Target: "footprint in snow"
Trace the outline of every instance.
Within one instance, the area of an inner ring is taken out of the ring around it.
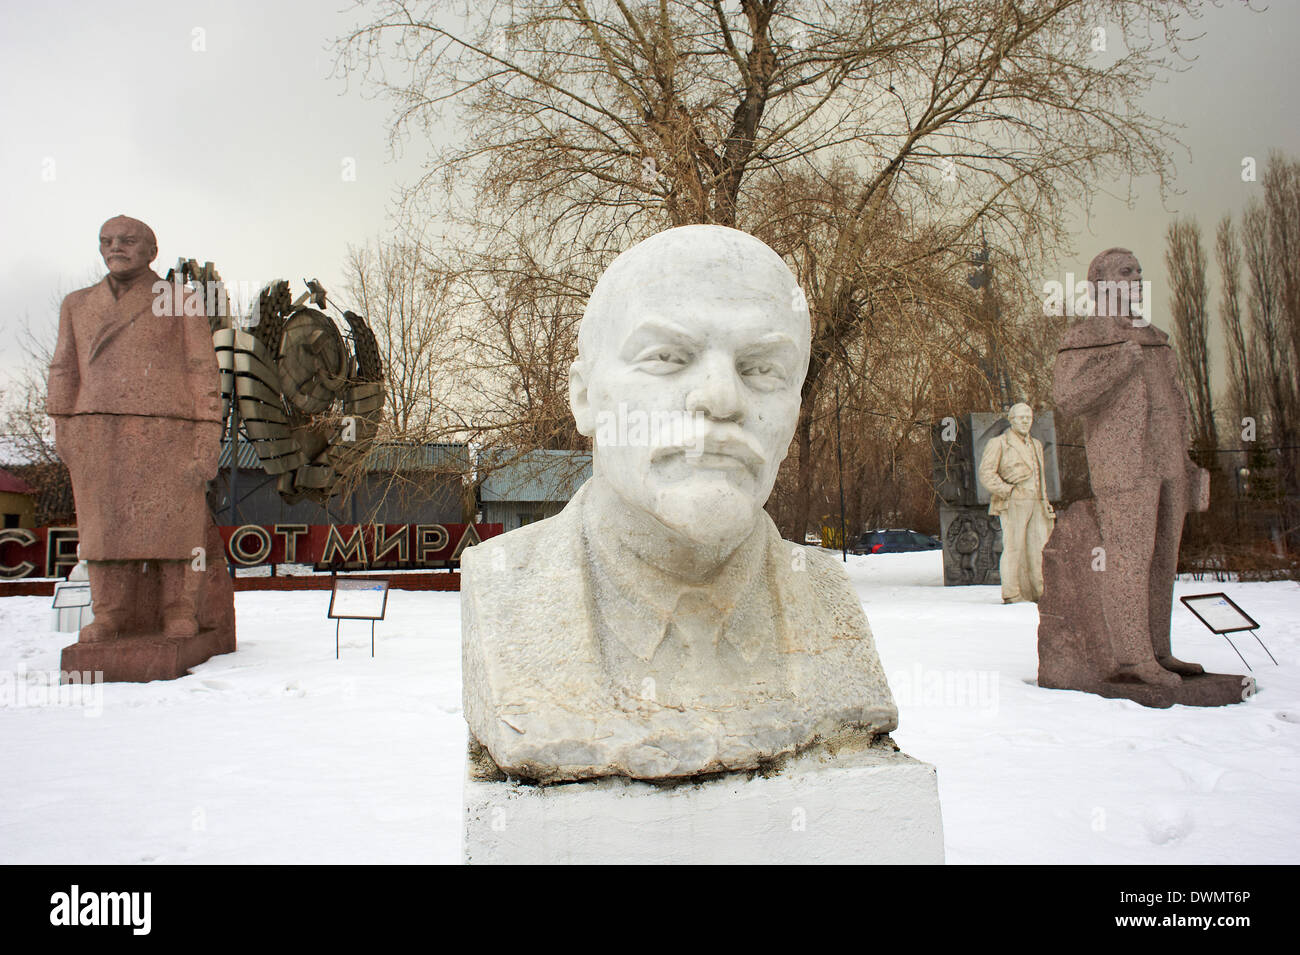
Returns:
[[[1165,806],[1151,809],[1144,813],[1143,824],[1149,839],[1154,845],[1172,845],[1182,841],[1190,834],[1194,827],[1194,818],[1191,812],[1180,806]]]

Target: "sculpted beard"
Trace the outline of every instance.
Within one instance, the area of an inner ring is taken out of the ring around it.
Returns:
[[[741,433],[728,433],[715,428],[705,431],[688,443],[662,446],[651,451],[648,476],[655,516],[668,527],[689,538],[707,542],[741,538],[749,533],[770,489],[770,482],[764,480],[767,468],[760,451]]]

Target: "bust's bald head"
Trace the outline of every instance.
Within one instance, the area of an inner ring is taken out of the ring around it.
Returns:
[[[762,241],[745,232],[721,226],[701,224],[672,228],[644,240],[621,253],[601,276],[586,305],[578,336],[579,362],[588,362],[601,351],[609,330],[622,322],[634,302],[652,301],[678,289],[695,278],[716,277],[716,283],[695,281],[692,285],[693,301],[700,310],[718,302],[734,303],[737,286],[744,286],[756,297],[768,298],[778,311],[789,317],[803,349],[805,374],[810,340],[809,312],[796,278],[781,257]]]
[[[578,358],[570,368],[570,402],[579,431],[593,438],[595,477],[610,486],[629,507],[649,514],[668,527],[701,543],[744,537],[768,497],[795,430],[811,345],[808,305],[793,273],[775,251],[745,232],[714,225],[690,225],[656,234],[621,254],[602,275],[589,300],[578,335]]]
[[[131,279],[146,271],[157,255],[157,241],[153,230],[143,221],[123,215],[108,219],[101,228],[99,236],[100,252],[111,275],[117,279]]]

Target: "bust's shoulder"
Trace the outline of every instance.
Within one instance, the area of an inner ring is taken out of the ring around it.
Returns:
[[[874,638],[864,610],[863,600],[839,551],[784,542],[796,551],[779,587],[780,613],[785,616],[787,651],[802,675],[805,687],[820,687],[818,691],[854,704],[869,700],[889,711],[887,721],[891,729],[896,723],[896,714],[875,648]]]
[[[825,573],[842,568],[842,560],[837,557],[840,551],[833,551],[819,545],[799,544],[783,539],[782,543],[790,548],[792,556],[802,556],[809,566],[820,573]]]
[[[815,599],[821,602],[847,597],[857,604],[857,597],[843,561],[838,550],[832,550],[816,545],[802,545],[782,539],[781,543],[789,553],[788,569],[791,576],[806,571]]]
[[[570,522],[561,519],[564,514],[564,510],[559,514],[486,539],[465,552],[463,556],[493,554],[499,551],[506,553],[521,553],[543,547],[558,536],[563,536],[571,530]]]
[[[463,589],[480,593],[497,593],[508,596],[518,593],[521,588],[546,587],[554,578],[551,572],[575,567],[581,551],[581,531],[577,509],[572,501],[559,514],[490,538],[466,550],[461,557]]]

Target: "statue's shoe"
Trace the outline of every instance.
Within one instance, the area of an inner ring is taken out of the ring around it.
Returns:
[[[1126,683],[1136,683],[1154,686],[1177,687],[1183,681],[1179,674],[1166,669],[1153,660],[1145,663],[1120,665],[1105,682],[1121,684]]]
[[[1171,655],[1157,658],[1158,662],[1164,669],[1183,676],[1193,676],[1200,675],[1206,672],[1200,664],[1182,661]]]
[[[166,636],[173,637],[189,637],[197,635],[200,629],[196,620],[191,616],[179,616],[170,618],[164,622],[163,631]]]
[[[92,643],[109,641],[117,637],[121,629],[120,625],[109,619],[101,618],[96,619],[80,630],[78,641],[84,643]]]

